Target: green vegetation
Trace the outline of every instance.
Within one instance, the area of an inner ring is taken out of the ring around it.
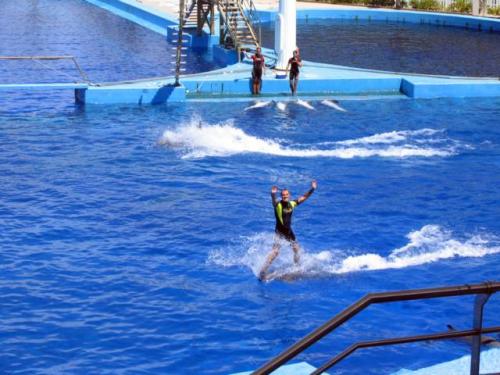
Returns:
[[[472,2],[469,0],[455,0],[453,3],[448,6],[447,10],[451,12],[466,13],[471,13],[472,11]]]
[[[412,0],[411,5],[414,9],[425,10],[441,10],[441,7],[437,0]]]
[[[491,15],[495,15],[500,16],[500,6],[495,6],[497,7],[489,7],[488,9],[488,13]]]
[[[366,3],[367,6],[372,6],[379,7],[377,6],[386,7],[392,7],[394,4],[394,0],[367,0]]]

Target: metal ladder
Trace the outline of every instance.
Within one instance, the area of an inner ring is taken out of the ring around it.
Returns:
[[[182,59],[188,56],[184,53],[188,48],[186,44],[189,42],[185,39],[184,30],[186,24],[193,7],[190,8],[186,18],[186,11],[185,0],[179,0],[179,22],[178,26],[177,31],[173,32],[173,36],[177,38],[177,44],[174,48],[176,53],[172,56],[175,57],[175,81],[174,85],[177,87],[181,85],[180,82],[180,74],[186,71],[185,65],[186,61]]]
[[[240,51],[244,50],[249,51],[255,51],[257,47],[261,46],[260,20],[258,17],[257,12],[252,0],[218,0],[217,5],[220,16],[220,44],[226,46],[226,48],[235,48],[240,57]]]

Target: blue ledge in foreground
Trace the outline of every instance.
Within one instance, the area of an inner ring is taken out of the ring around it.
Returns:
[[[466,355],[458,359],[451,361],[434,365],[429,367],[416,370],[411,370],[403,369],[392,375],[451,375],[449,374],[458,375],[470,375],[470,355]],[[495,348],[481,352],[480,367],[480,374],[496,374],[500,373],[500,348]]]
[[[299,362],[301,363],[292,364],[283,366],[273,372],[272,371],[272,375],[308,375],[312,372],[316,370],[316,368],[309,364],[305,362]],[[248,375],[252,373],[252,371],[243,372],[237,373],[231,375]],[[328,375],[326,372],[322,374]]]

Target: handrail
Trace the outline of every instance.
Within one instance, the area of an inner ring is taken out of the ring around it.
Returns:
[[[175,78],[175,83],[173,84],[177,87],[181,86],[180,85],[180,81],[181,61],[181,57],[183,37],[183,27],[185,23],[184,14],[185,9],[185,5],[184,0],[179,0],[179,17],[178,34],[176,50]]]
[[[500,291],[500,282],[485,282],[487,283],[478,284],[433,288],[367,294],[363,297],[312,332],[252,373],[252,375],[261,375],[270,373],[315,343],[341,325],[372,304],[400,301],[404,301],[444,297],[470,295],[472,294],[483,295],[490,295]],[[473,328],[480,328],[473,334],[478,336],[482,331],[481,326]],[[482,304],[481,306],[481,315],[482,313]]]
[[[180,19],[183,19],[182,25],[183,27],[186,23],[191,13],[195,7],[197,3],[197,0],[192,0],[190,4],[188,3],[190,2],[185,2],[185,4],[183,8],[184,10],[183,17]]]
[[[240,53],[239,48],[240,43],[239,42],[237,34],[233,29],[230,24],[229,16],[228,12],[229,6],[229,2],[228,0],[222,1],[224,0],[218,0],[217,3],[219,10],[220,16],[224,21],[224,25],[225,23],[226,30],[228,30],[233,41],[235,47],[239,56]]]
[[[252,0],[218,0],[217,4],[220,16],[224,24],[226,30],[228,31],[238,55],[239,60],[240,58],[240,53],[241,49],[244,44],[237,35],[238,27],[236,13],[242,17],[246,27],[247,28],[256,47],[261,47],[261,22],[257,15],[255,6]],[[254,29],[254,23],[258,23],[259,27],[259,36],[256,35],[256,31]],[[229,11],[230,6],[234,6],[238,11]],[[233,16],[235,24],[231,24],[233,21]]]
[[[60,56],[0,56],[0,60],[30,60],[34,61],[41,60],[60,60],[67,59],[72,60],[80,75],[84,82],[91,83],[91,82],[86,74],[80,66],[76,60],[75,56],[67,56],[64,55]],[[55,69],[50,67],[47,68],[58,71]]]
[[[256,45],[256,47],[260,47],[260,43],[255,34],[255,32],[252,25],[250,21],[245,13],[243,6],[242,1],[237,1],[237,3],[241,16],[242,14],[243,20],[251,35]]]
[[[250,19],[249,20],[245,19],[247,23],[251,25],[252,27],[249,27],[252,33],[257,40],[258,44],[258,46],[261,46],[262,42],[261,23],[260,17],[258,16],[258,12],[253,1],[254,0],[241,0],[241,4],[242,8],[247,10],[247,13]],[[259,33],[258,40],[253,30],[253,26],[254,24],[258,24],[259,29]]]
[[[390,339],[370,341],[359,342],[350,346],[342,352],[330,360],[318,369],[311,373],[311,375],[317,375],[321,374],[354,352],[358,349],[373,347],[385,346],[398,344],[409,343],[432,340],[441,340],[472,336],[477,336],[484,333],[493,333],[500,332],[500,326],[494,326],[496,327],[484,328],[481,330],[468,330],[447,332],[406,337]]]

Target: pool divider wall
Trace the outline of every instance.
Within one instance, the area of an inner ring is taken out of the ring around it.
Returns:
[[[482,31],[487,32],[500,32],[500,19],[478,17],[465,15],[404,10],[380,9],[366,9],[362,8],[358,9],[328,9],[322,8],[320,9],[301,9],[297,10],[297,19],[331,19],[368,21],[405,22],[419,24],[431,24],[441,26],[457,27]],[[276,17],[276,12],[267,10],[259,10],[258,15],[262,22],[274,22]]]

